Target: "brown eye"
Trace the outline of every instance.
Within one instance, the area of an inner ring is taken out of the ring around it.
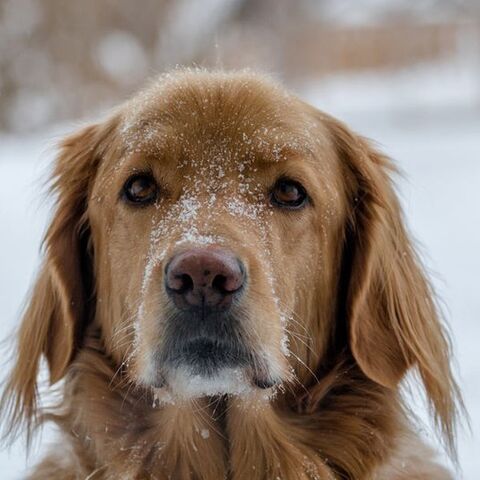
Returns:
[[[271,203],[275,206],[283,208],[295,209],[302,208],[305,204],[308,198],[306,191],[302,185],[294,180],[286,179],[281,179],[276,182],[271,194]]]
[[[124,185],[123,190],[123,198],[130,203],[141,205],[151,204],[157,199],[158,193],[158,187],[152,176],[148,174],[135,174],[128,179]]]

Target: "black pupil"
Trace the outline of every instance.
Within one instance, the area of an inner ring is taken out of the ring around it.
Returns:
[[[284,205],[284,206],[297,207],[303,204],[306,197],[305,192],[302,186],[293,181],[284,180],[279,182],[275,188],[274,195],[274,199],[277,204],[281,206]]]
[[[156,189],[154,181],[150,177],[146,176],[139,176],[133,178],[127,182],[126,189],[125,188],[127,197],[130,201],[137,202],[143,202],[150,201],[154,199],[156,193]]]
[[[290,183],[284,182],[282,182],[280,186],[282,196],[287,200],[296,201],[300,195],[297,186]]]

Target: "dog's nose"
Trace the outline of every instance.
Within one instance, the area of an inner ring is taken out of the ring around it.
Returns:
[[[199,307],[206,306],[220,308],[225,308],[229,306],[234,295],[242,290],[245,280],[245,269],[240,260],[230,251],[217,248],[195,248],[175,255],[167,265],[165,275],[165,283],[167,292],[173,299],[176,305],[182,308]]]

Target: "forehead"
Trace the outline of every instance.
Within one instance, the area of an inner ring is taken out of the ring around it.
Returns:
[[[113,202],[92,202],[92,211],[101,205],[114,206],[126,180],[139,171],[152,172],[161,187],[164,202],[153,214],[162,226],[155,232],[168,233],[173,224],[191,233],[193,222],[208,221],[226,212],[226,217],[250,221],[258,225],[267,213],[272,214],[267,197],[278,178],[289,177],[303,184],[315,204],[328,206],[328,212],[334,212],[339,208],[342,189],[339,164],[327,129],[315,115],[315,111],[279,86],[264,77],[245,73],[215,73],[194,71],[164,76],[123,106],[119,112],[120,122],[115,131],[115,142],[103,158],[91,195],[97,199],[108,198]]]
[[[182,72],[162,77],[143,92],[132,99],[124,108],[120,130],[122,147],[125,155],[140,154],[160,158],[183,165],[204,160],[211,162],[217,159],[219,164],[234,163],[278,163],[294,157],[305,157],[311,155],[318,140],[318,131],[314,134],[313,123],[297,99],[284,91],[280,86],[258,75],[243,73]]]

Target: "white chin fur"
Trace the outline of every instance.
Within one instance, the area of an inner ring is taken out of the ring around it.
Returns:
[[[182,400],[186,400],[209,396],[224,395],[246,395],[252,392],[255,388],[243,370],[238,368],[227,368],[219,370],[214,376],[204,376],[192,374],[188,369],[178,368],[169,371],[165,378],[166,382],[166,387],[155,389],[155,399],[154,404],[163,403],[173,403],[175,399]]]

